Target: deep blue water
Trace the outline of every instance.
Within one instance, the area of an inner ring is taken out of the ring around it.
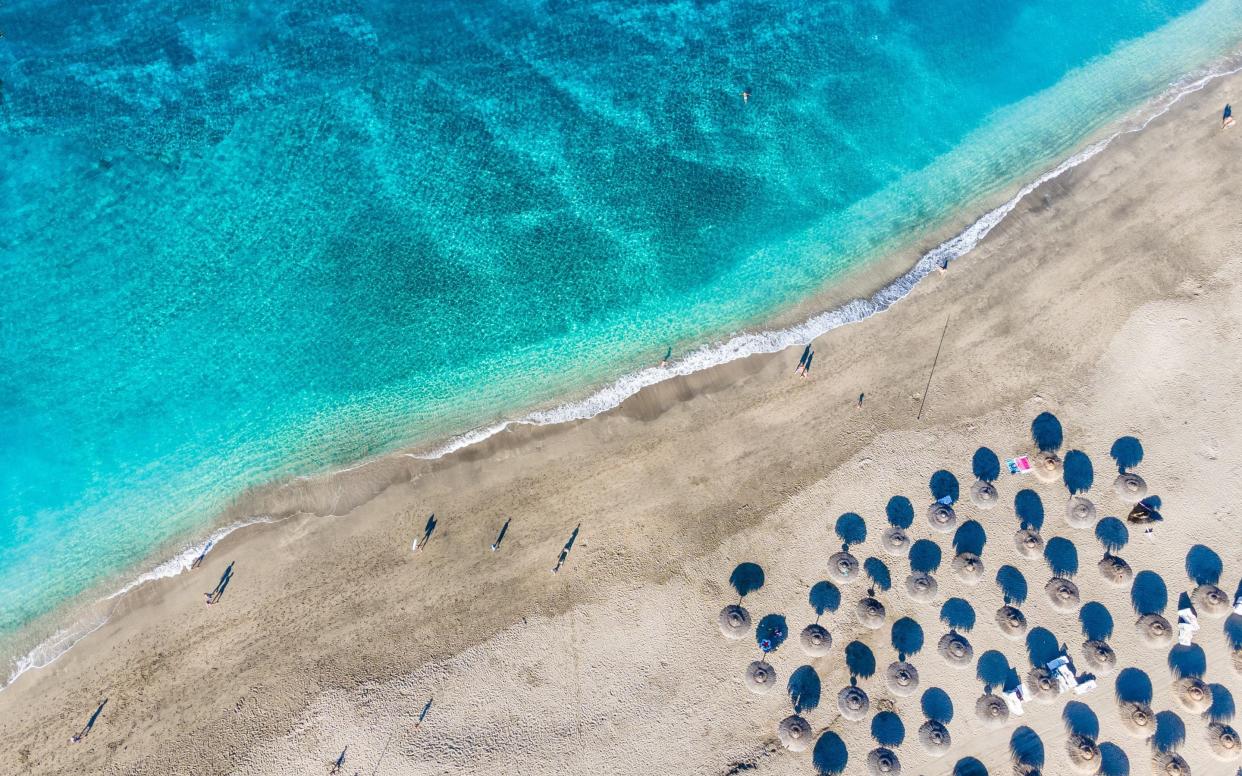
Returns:
[[[0,331],[0,632],[10,632],[174,538],[203,531],[219,507],[246,487],[277,476],[312,472],[417,439],[458,432],[587,387],[773,314],[819,290],[837,273],[1071,149],[1086,135],[1234,45],[1238,37],[1238,0],[1191,0],[794,2],[277,2],[10,0],[0,7]]]

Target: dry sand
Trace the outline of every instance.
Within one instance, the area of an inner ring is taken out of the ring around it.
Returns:
[[[891,707],[904,722],[904,741],[893,747],[908,773],[947,774],[962,757],[976,757],[993,775],[1011,772],[1010,738],[1021,724],[1042,740],[1046,774],[1070,773],[1064,696],[990,731],[974,715],[984,688],[975,667],[993,649],[1024,676],[1030,666],[1025,642],[1004,639],[993,617],[1003,601],[994,574],[1005,563],[1022,571],[1030,591],[1021,608],[1031,627],[1046,628],[1085,672],[1078,616],[1053,609],[1043,590],[1052,572],[1042,559],[1022,559],[1013,545],[1015,492],[1033,488],[1047,512],[1042,536],[1069,538],[1077,551],[1082,602],[1101,602],[1112,615],[1117,668],[1135,667],[1151,678],[1153,711],[1174,711],[1186,728],[1181,753],[1198,774],[1233,773],[1208,752],[1207,721],[1175,704],[1167,648],[1148,648],[1136,636],[1129,589],[1107,586],[1095,567],[1103,551],[1090,530],[1067,525],[1065,485],[1003,474],[994,510],[958,503],[959,520],[976,519],[986,532],[984,581],[968,587],[951,570],[953,534],[932,534],[925,517],[932,472],[950,470],[967,493],[974,451],[985,445],[1002,457],[1031,450],[1030,421],[1047,410],[1064,424],[1065,446],[1090,456],[1099,516],[1123,516],[1129,508],[1112,492],[1111,444],[1124,434],[1140,438],[1146,455],[1136,470],[1163,501],[1164,522],[1151,542],[1133,529],[1121,557],[1163,579],[1173,622],[1178,594],[1191,590],[1184,559],[1196,543],[1211,547],[1224,562],[1220,585],[1231,597],[1242,571],[1234,508],[1241,500],[1242,423],[1235,406],[1242,361],[1242,217],[1235,185],[1242,180],[1242,129],[1218,130],[1219,109],[1242,83],[1233,77],[1192,95],[1148,128],[1037,191],[974,252],[886,313],[821,338],[813,380],[792,377],[798,352],[755,358],[646,390],[616,411],[580,424],[512,431],[435,463],[392,457],[326,482],[298,484],[257,498],[272,507],[313,506],[282,522],[235,533],[212,552],[202,569],[143,587],[126,598],[118,615],[50,668],[29,673],[0,695],[0,772],[49,774],[319,774],[348,745],[344,774],[813,773],[812,754],[779,749],[776,726],[792,709],[784,684],[797,667],[811,665],[823,684],[818,707],[804,711],[816,738],[828,730],[848,747],[847,773],[865,773],[873,714]],[[852,553],[885,561],[894,586],[878,594],[889,622],[877,631],[861,627],[854,610],[868,582],[843,585],[841,607],[821,619],[835,640],[828,656],[805,658],[796,634],[814,618],[807,595],[840,545],[832,527],[846,511],[864,517],[868,536]],[[780,684],[766,696],[746,691],[742,671],[758,654],[754,638],[726,641],[716,625],[720,607],[737,600],[727,578],[744,561],[762,565],[767,583],[744,600],[753,617],[783,613],[792,636],[770,658]],[[916,605],[904,591],[910,562],[882,551],[885,505],[895,495],[907,496],[916,510],[910,538],[935,540],[942,552],[936,601]],[[1073,719],[1098,718],[1100,742],[1115,744],[1136,774],[1148,772],[1152,748],[1121,730],[1113,671],[1070,712]],[[898,699],[885,686],[892,622],[905,616],[921,625],[923,646],[908,658],[922,674],[919,693]],[[940,605],[951,596],[969,601],[978,622],[967,632],[977,663],[954,670],[937,655]],[[836,694],[850,682],[843,651],[855,639],[874,653],[876,674],[857,679],[872,701],[867,719],[849,723],[837,711]],[[934,761],[918,745],[922,691],[935,686],[952,698],[951,750]],[[1242,693],[1219,617],[1201,616],[1207,681]],[[914,418],[945,319],[950,323],[922,421]],[[221,603],[205,608],[202,596],[231,560],[236,574]],[[85,743],[65,743],[104,696],[109,704]],[[433,510],[440,522],[424,552],[410,553],[410,543]],[[561,574],[548,574],[562,545],[579,522],[582,530]],[[499,553],[487,548],[508,517],[513,521]],[[410,728],[429,697],[435,700],[420,730]]]

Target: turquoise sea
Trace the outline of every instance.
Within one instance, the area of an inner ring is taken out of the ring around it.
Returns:
[[[89,589],[134,577],[136,565],[209,533],[221,508],[246,488],[282,476],[314,473],[412,442],[431,442],[542,408],[555,420],[557,400],[605,389],[573,411],[609,406],[609,384],[673,351],[683,370],[701,365],[685,354],[778,315],[903,238],[970,216],[969,207],[1034,177],[1106,127],[1230,52],[1242,37],[1242,0],[858,0],[497,2],[490,0],[219,2],[212,0],[7,0],[0,8],[0,557],[0,638],[14,657],[58,626],[49,611]],[[697,351],[701,363],[744,352],[746,340],[732,350]]]

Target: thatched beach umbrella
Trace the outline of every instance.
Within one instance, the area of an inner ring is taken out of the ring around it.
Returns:
[[[868,772],[873,776],[896,776],[902,772],[898,756],[892,751],[882,746],[871,751],[868,756],[867,763]]]
[[[745,673],[745,684],[750,691],[756,694],[767,694],[777,683],[777,676],[774,668],[765,661],[757,660],[750,663]]]
[[[722,634],[726,637],[732,639],[741,639],[747,634],[751,626],[751,619],[747,610],[739,605],[729,605],[722,609],[719,616],[719,626]]]
[[[915,572],[907,576],[905,584],[908,594],[914,600],[918,602],[927,602],[934,598],[938,589],[938,585],[935,579],[929,574],[922,572]]]
[[[1191,596],[1195,606],[1199,613],[1214,616],[1221,616],[1230,612],[1232,607],[1229,598],[1226,593],[1214,584],[1205,583],[1196,587]]]
[[[842,716],[851,721],[860,720],[866,716],[869,708],[869,699],[866,693],[859,687],[851,685],[842,689],[838,695],[838,706]]]
[[[1144,480],[1136,474],[1127,472],[1119,475],[1114,482],[1113,487],[1115,492],[1119,499],[1126,503],[1137,503],[1147,495],[1147,486]]]
[[[865,627],[873,630],[881,628],[885,621],[885,608],[881,602],[872,597],[865,597],[857,603],[856,610],[859,621]]]
[[[1025,617],[1019,609],[1010,605],[1006,605],[999,608],[996,613],[996,621],[1003,635],[1011,639],[1021,640],[1027,631],[1027,622]]]
[[[1028,459],[1037,478],[1046,483],[1056,482],[1061,478],[1062,460],[1052,451],[1040,451],[1032,455]]]
[[[1115,666],[1116,656],[1114,651],[1109,644],[1101,640],[1089,640],[1083,643],[1084,658],[1087,665],[1094,671],[1102,676],[1111,672]]]
[[[1101,757],[1099,748],[1095,741],[1083,735],[1074,734],[1069,736],[1066,746],[1072,770],[1076,773],[1083,774],[1096,774],[1099,770],[1101,763]]]
[[[1079,592],[1077,586],[1069,580],[1061,577],[1052,577],[1045,586],[1045,591],[1054,608],[1063,611],[1074,611],[1078,609],[1080,602]]]
[[[1173,630],[1168,620],[1157,614],[1152,613],[1140,616],[1136,623],[1136,629],[1142,642],[1149,646],[1158,648],[1168,646],[1173,641]]]
[[[1014,536],[1015,546],[1021,556],[1030,559],[1041,557],[1044,547],[1044,541],[1038,530],[1031,528],[1024,528],[1017,531]]]
[[[828,560],[828,576],[838,583],[848,583],[859,577],[859,563],[856,557],[846,551],[834,553]]]
[[[1073,528],[1093,528],[1097,519],[1096,507],[1092,501],[1082,496],[1075,495],[1068,500],[1066,510],[1066,521]]]
[[[1007,720],[1009,716],[1009,711],[1003,699],[996,695],[989,693],[983,695],[977,700],[975,709],[976,717],[983,723],[985,728],[992,729],[1000,728]]]
[[[947,533],[952,531],[956,525],[957,517],[953,508],[945,504],[938,502],[934,502],[929,507],[927,513],[927,518],[930,525],[933,530],[941,533]]]
[[[1056,680],[1048,669],[1042,665],[1033,668],[1027,673],[1026,682],[1028,688],[1036,700],[1047,703],[1053,702],[1059,696],[1059,690]]]
[[[1119,587],[1129,586],[1133,577],[1133,571],[1127,562],[1120,557],[1109,554],[1106,554],[1097,565],[1098,570],[1105,581],[1114,586]]]
[[[1184,677],[1173,682],[1173,693],[1175,701],[1185,711],[1197,714],[1205,712],[1212,705],[1212,692],[1206,683],[1196,677]]]
[[[1119,711],[1123,728],[1129,733],[1139,738],[1146,739],[1153,735],[1156,724],[1154,713],[1148,704],[1136,701],[1126,701],[1119,704]]]
[[[800,643],[804,653],[811,657],[820,657],[828,654],[832,645],[832,637],[826,628],[818,624],[810,624],[803,629],[800,635]]]
[[[908,697],[916,691],[919,685],[919,674],[917,669],[912,663],[898,661],[890,664],[886,672],[887,686],[894,695],[900,697]]]
[[[951,745],[951,737],[948,730],[941,722],[928,719],[919,729],[918,733],[920,742],[924,749],[930,754],[937,757],[947,752]]]
[[[1162,776],[1190,776],[1191,772],[1190,767],[1182,757],[1176,753],[1156,751],[1153,755],[1152,762],[1153,773]]]
[[[998,503],[998,494],[996,489],[992,483],[981,480],[977,480],[970,488],[970,497],[973,504],[978,508],[984,510],[993,508]]]
[[[778,726],[778,737],[785,748],[795,752],[801,752],[808,749],[812,741],[812,729],[808,722],[799,715],[795,714],[785,718]]]
[[[951,665],[959,668],[969,666],[973,659],[973,648],[965,637],[955,631],[951,631],[939,639],[937,650],[941,657]]]
[[[964,583],[970,585],[978,584],[983,578],[985,571],[983,561],[977,554],[969,552],[963,552],[956,555],[952,563],[953,570],[958,579]]]
[[[911,542],[909,536],[905,530],[897,526],[891,526],[884,530],[881,536],[881,542],[886,552],[895,557],[905,557],[909,552]]]
[[[1230,726],[1219,723],[1212,723],[1208,725],[1207,737],[1211,751],[1216,758],[1225,761],[1236,760],[1242,752],[1242,742],[1237,731]]]

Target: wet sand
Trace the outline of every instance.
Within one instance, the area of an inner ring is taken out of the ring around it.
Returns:
[[[968,634],[977,658],[994,649],[1023,676],[1031,665],[1025,643],[1004,638],[992,618],[1002,599],[993,575],[1005,563],[1022,571],[1031,592],[1022,607],[1030,625],[1047,629],[1084,670],[1078,616],[1054,610],[1042,591],[1052,572],[1043,560],[1020,558],[1013,546],[1015,492],[1035,489],[1047,512],[1042,536],[1074,542],[1082,602],[1099,601],[1112,614],[1117,668],[1138,667],[1152,680],[1154,711],[1174,710],[1186,726],[1182,753],[1198,774],[1229,771],[1208,754],[1205,721],[1173,703],[1168,651],[1137,640],[1129,588],[1108,587],[1094,567],[1103,551],[1090,531],[1065,524],[1066,486],[1002,474],[996,509],[959,508],[986,530],[984,581],[967,587],[950,570],[952,535],[933,534],[924,517],[931,474],[948,469],[967,491],[974,452],[984,445],[1003,458],[1031,450],[1030,423],[1041,411],[1053,412],[1064,426],[1066,447],[1090,456],[1099,515],[1123,516],[1127,508],[1112,493],[1111,443],[1125,434],[1140,438],[1146,455],[1136,470],[1162,499],[1165,519],[1153,543],[1132,529],[1122,555],[1134,569],[1156,572],[1168,589],[1164,615],[1175,622],[1177,594],[1192,589],[1184,562],[1193,544],[1208,546],[1222,558],[1221,586],[1231,597],[1242,570],[1234,520],[1242,437],[1233,397],[1242,369],[1242,244],[1235,183],[1242,179],[1242,128],[1219,131],[1219,111],[1242,83],[1234,76],[1189,96],[1149,127],[1036,191],[972,253],[887,312],[819,338],[812,380],[792,376],[799,350],[737,362],[645,390],[611,413],[565,426],[514,429],[436,462],[394,456],[333,478],[258,493],[246,506],[294,515],[232,534],[193,572],[144,586],[126,597],[113,619],[49,668],[27,673],[0,695],[0,762],[5,773],[324,774],[347,745],[346,773],[433,774],[506,773],[812,773],[812,754],[780,750],[775,727],[792,709],[784,684],[796,667],[811,664],[823,684],[818,707],[804,712],[817,738],[827,730],[847,745],[849,773],[863,772],[873,713],[891,702],[906,730],[897,752],[908,772],[940,772],[973,755],[993,773],[1010,772],[1009,737],[1023,724],[1042,739],[1047,773],[1068,773],[1063,697],[989,732],[973,716],[984,684],[974,668],[950,669],[936,653],[940,606],[950,596],[969,600],[978,621]],[[852,611],[867,583],[842,586],[842,607],[820,620],[833,633],[833,651],[813,660],[800,653],[796,633],[814,618],[806,596],[841,543],[832,528],[846,511],[865,518],[868,538],[851,552],[885,561],[893,580],[883,629],[862,629]],[[728,574],[744,560],[762,565],[767,583],[744,602],[754,617],[783,613],[793,636],[770,658],[780,685],[766,696],[746,692],[742,670],[759,654],[753,639],[726,641],[715,624],[720,607],[736,600]],[[953,701],[952,751],[931,761],[918,744],[919,696],[895,699],[884,686],[883,669],[896,658],[888,625],[903,615],[920,624],[925,644],[912,657],[926,688],[940,687]],[[934,603],[914,603],[903,589],[910,562],[886,555],[878,542],[891,496],[908,496],[916,512],[910,535],[940,544],[939,595]],[[1147,772],[1151,747],[1118,729],[1113,672],[1079,700],[1099,718],[1100,736],[1127,754],[1133,773]],[[834,698],[850,681],[842,650],[856,639],[873,651],[877,674],[857,680],[871,697],[872,714],[857,723],[840,718]],[[1219,618],[1202,617],[1206,680],[1242,693]],[[206,608],[202,598],[231,561],[235,575],[220,603]],[[84,743],[66,744],[104,696],[109,704]],[[921,421],[915,418],[945,321],[950,322]],[[425,550],[409,551],[432,511],[439,522]],[[577,524],[582,528],[560,574],[548,572]],[[507,518],[513,519],[499,552],[488,548]],[[429,697],[435,699],[420,729],[410,730]]]

